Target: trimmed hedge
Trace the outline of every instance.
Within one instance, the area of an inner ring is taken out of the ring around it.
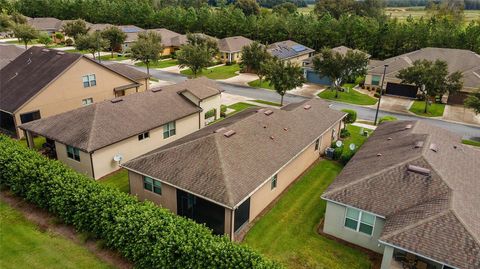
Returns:
[[[355,110],[347,109],[343,109],[340,111],[347,113],[347,116],[345,118],[345,123],[350,124],[355,122],[357,118],[357,112]]]
[[[150,202],[140,202],[135,198],[110,187],[104,186],[74,171],[60,162],[48,159],[36,152],[24,147],[17,142],[0,134],[0,182],[14,193],[58,216],[64,223],[73,225],[79,232],[87,232],[104,241],[106,246],[119,252],[127,259],[133,262],[137,268],[281,268],[281,266],[264,258],[247,247],[230,242],[227,237],[212,235],[210,230],[204,226],[176,215],[165,209],[156,206]]]

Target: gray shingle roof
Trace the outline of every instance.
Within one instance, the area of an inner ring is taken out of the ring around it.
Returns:
[[[320,100],[310,100],[305,103],[312,106],[307,111],[301,105],[290,111],[284,110],[275,110],[269,117],[260,110],[259,112],[248,110],[231,118],[210,126],[170,144],[125,163],[124,167],[145,174],[212,200],[231,208],[235,206],[277,172],[281,167],[287,163],[333,125],[344,117],[344,113],[329,108],[327,104]],[[233,130],[237,133],[228,138],[223,135],[228,130]],[[226,131],[216,132],[221,127],[226,127]]]
[[[162,91],[148,91],[124,96],[120,102],[104,101],[57,115],[23,124],[20,128],[78,148],[86,152],[90,152],[158,127],[167,123],[201,111],[202,109],[178,93],[176,85],[162,87]],[[192,84],[201,85],[202,81],[193,80]]]
[[[181,34],[175,32],[165,28],[160,28],[156,29],[150,29],[160,34],[163,46],[168,47],[173,46],[172,39],[176,37],[181,36]]]
[[[25,49],[21,47],[14,45],[0,45],[0,69],[1,69],[12,61],[25,51]]]
[[[254,42],[253,41],[245,37],[241,36],[235,36],[233,37],[228,37],[221,39],[218,40],[218,45],[219,51],[224,52],[237,52],[241,51],[244,46],[247,46]]]
[[[168,86],[168,89],[180,92],[186,91],[189,92],[196,97],[201,100],[203,100],[218,94],[222,92],[223,90],[216,82],[205,77],[201,77],[189,80],[176,84]]]
[[[282,60],[300,56],[302,55],[309,54],[314,52],[314,50],[298,43],[291,40],[287,40],[285,41],[277,42],[269,45],[267,48],[267,51],[274,56]]]
[[[437,127],[422,122],[406,121],[383,123],[356,154],[323,195],[323,198],[356,207],[385,217],[386,223],[380,240],[406,249],[459,268],[478,268],[480,264],[480,183],[480,151],[461,144],[461,137]],[[408,170],[408,165],[415,165],[429,169],[432,174],[428,177]],[[415,143],[423,141],[423,146],[415,149]],[[437,152],[431,149],[432,144],[438,148]],[[404,127],[411,124],[410,130]]]
[[[58,31],[60,30],[62,25],[62,21],[58,19],[51,17],[42,17],[38,18],[32,18],[26,21],[29,24],[36,29],[42,31]]]
[[[129,66],[125,64],[119,63],[115,63],[111,64],[105,64],[106,67],[131,79],[132,80],[136,80],[149,78],[150,76],[146,73]]]
[[[373,65],[370,66],[371,68],[368,73],[379,75],[383,74],[383,66],[388,63],[387,73],[386,78],[396,78],[396,76],[401,69],[412,66],[414,61],[423,59],[431,61],[440,60],[446,61],[448,64],[449,72],[452,73],[456,71],[463,73],[464,88],[468,91],[480,87],[480,55],[468,50],[441,48],[425,48],[408,53],[387,59],[381,62],[377,62]]]

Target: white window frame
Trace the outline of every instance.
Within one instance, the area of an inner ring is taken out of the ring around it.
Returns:
[[[366,236],[371,237],[373,236],[375,229],[375,227],[377,216],[373,214],[366,212],[356,208],[350,207],[345,207],[345,211],[343,221],[343,227],[350,230],[354,231]],[[368,214],[374,217],[374,220],[372,226],[372,232],[370,235],[360,231],[360,224],[364,224],[369,226],[372,225],[364,222],[362,222],[362,215],[363,213]],[[354,221],[357,221],[357,225],[356,229],[353,229],[345,225],[346,219],[354,220],[353,218],[347,217],[347,213],[349,208],[355,210],[359,211],[359,215],[358,218],[359,219]]]
[[[176,135],[176,122],[174,121],[167,123],[163,126],[163,138],[166,139],[168,138]],[[169,133],[168,134],[168,135],[165,134]],[[173,130],[173,135],[172,133]],[[173,129],[172,127],[173,125]]]
[[[84,88],[93,87],[97,85],[96,80],[96,75],[94,74],[90,74],[82,76],[82,80],[83,86]],[[87,84],[89,85],[86,85]]]
[[[77,148],[72,146],[66,145],[67,158],[68,158],[75,161],[80,162],[81,162],[80,150]],[[73,157],[67,156],[71,153]],[[78,160],[74,157],[78,156]],[[70,152],[69,151],[70,148],[72,152]],[[79,154],[76,154],[77,153]]]
[[[149,131],[142,133],[138,135],[138,140],[140,141],[150,138]]]
[[[93,104],[93,98],[84,98],[86,99],[82,99],[82,104],[83,106],[87,106]]]

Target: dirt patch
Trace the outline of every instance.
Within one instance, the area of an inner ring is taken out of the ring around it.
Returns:
[[[76,232],[73,226],[61,223],[54,215],[14,195],[8,191],[1,191],[0,196],[0,200],[19,211],[26,219],[37,225],[40,231],[45,232],[49,232],[66,238],[87,249],[102,261],[116,268],[123,269],[128,269],[133,268],[133,264],[126,260],[117,252],[99,247],[102,243],[100,241],[91,239],[82,239],[82,235]]]
[[[383,256],[383,255],[380,254],[368,249],[359,246],[346,241],[323,232],[324,220],[325,219],[322,219],[317,228],[317,232],[322,236],[335,241],[339,243],[360,251],[368,255],[370,261],[371,261],[372,265],[371,269],[380,269]]]

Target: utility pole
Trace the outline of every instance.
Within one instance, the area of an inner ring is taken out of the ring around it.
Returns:
[[[378,100],[376,112],[375,117],[374,124],[376,127],[377,123],[377,120],[380,106],[381,98],[383,94],[383,89],[385,76],[386,74],[386,70],[388,66],[388,64],[385,64],[384,66],[384,70],[383,74],[382,79],[380,90],[379,100]]]

